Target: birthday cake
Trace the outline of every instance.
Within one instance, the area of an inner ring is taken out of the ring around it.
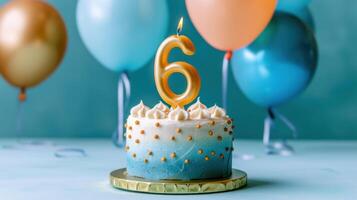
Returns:
[[[126,145],[125,149],[127,153],[127,171],[128,175],[153,180],[160,180],[164,179],[175,180],[187,180],[202,179],[223,178],[231,176],[232,164],[232,152],[233,130],[232,119],[228,117],[223,109],[215,105],[209,108],[202,104],[199,100],[186,110],[179,107],[169,109],[166,105],[160,102],[151,109],[141,102],[132,108],[126,124]]]

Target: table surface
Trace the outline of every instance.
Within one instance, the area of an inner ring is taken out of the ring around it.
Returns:
[[[2,200],[80,199],[103,199],[108,200],[143,199],[147,200],[154,199],[182,199],[182,195],[159,195],[128,192],[115,189],[110,186],[108,176],[112,170],[125,167],[124,151],[114,147],[109,140],[99,139],[46,139],[28,140],[0,139],[0,196]],[[185,195],[184,198],[191,199],[238,199],[242,200],[263,199],[287,199],[291,200],[296,199],[322,199],[326,200],[333,199],[355,199],[357,194],[357,141],[297,141],[291,143],[297,152],[291,156],[269,156],[264,154],[264,148],[260,141],[242,141],[235,142],[233,168],[242,169],[248,173],[248,186],[242,189],[230,192],[198,195]],[[84,150],[85,155],[79,150]]]

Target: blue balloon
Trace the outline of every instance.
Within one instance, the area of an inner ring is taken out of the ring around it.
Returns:
[[[296,10],[287,10],[282,12],[287,12],[296,16],[300,19],[314,32],[315,32],[315,24],[314,19],[309,8],[307,7],[303,7],[303,8]]]
[[[166,0],[79,0],[77,7],[77,24],[81,38],[86,46],[95,58],[108,69],[119,72],[126,70],[133,71],[143,66],[154,55],[155,51],[166,33],[168,25],[168,8]]]
[[[299,10],[307,6],[312,1],[310,0],[278,0],[277,10],[279,11],[283,11],[292,12],[295,10]]]
[[[249,46],[240,50],[234,52],[232,60],[232,70],[237,83],[242,91],[250,100],[258,105],[266,107],[273,107],[281,104],[289,100],[299,94],[307,87],[313,76],[316,70],[318,57],[317,44],[313,32],[300,20],[296,17],[287,13],[281,12],[276,12],[268,26],[260,36]]]

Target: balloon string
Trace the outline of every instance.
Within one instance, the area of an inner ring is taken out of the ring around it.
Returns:
[[[263,139],[263,144],[267,146],[268,144],[269,146],[270,140],[270,131],[272,127],[272,119],[269,115],[265,118],[264,122],[264,126]]]
[[[22,87],[21,89],[20,87],[20,92],[18,98],[19,102],[18,107],[16,118],[16,132],[17,136],[21,136],[22,135],[23,123],[23,111],[24,103],[26,99],[26,88]]]
[[[228,73],[229,63],[231,59],[232,55],[232,51],[227,51],[224,57],[222,65],[222,105],[225,110],[227,110],[227,96],[228,78]]]
[[[285,116],[276,110],[274,108],[274,110],[272,109],[275,114],[275,116],[281,120],[287,127],[288,128],[289,128],[292,133],[293,137],[296,138],[298,137],[298,133],[296,128],[294,124]]]
[[[289,128],[292,133],[294,138],[298,137],[297,136],[297,132],[295,127],[291,121],[286,117],[278,112],[272,108],[268,108],[267,113],[268,111],[268,114],[264,121],[263,143],[266,147],[266,153],[269,155],[282,155],[286,156],[290,155],[294,153],[294,151],[293,147],[288,144],[286,140],[284,140],[281,142],[270,143],[271,130],[274,125],[276,119],[280,120]]]
[[[113,137],[113,141],[115,145],[119,147],[123,147],[124,145],[124,117],[125,109],[128,105],[128,104],[130,97],[131,91],[130,80],[128,76],[127,72],[123,72],[120,76],[118,82],[117,99],[118,97],[118,121],[117,130],[114,132]]]
[[[16,119],[16,133],[19,138],[22,134],[23,126],[23,115],[24,105],[24,101],[19,101],[17,112]]]
[[[86,157],[87,155],[86,151],[84,149],[78,148],[60,148],[62,149],[57,149],[54,154],[55,157],[60,158],[79,157]]]
[[[124,105],[126,109],[129,105],[129,102],[131,93],[131,89],[130,80],[128,76],[128,74],[129,73],[125,72],[121,74],[122,80],[124,84],[125,92],[125,103]]]

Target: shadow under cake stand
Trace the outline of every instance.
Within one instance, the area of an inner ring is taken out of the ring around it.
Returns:
[[[232,174],[230,177],[221,179],[214,179],[192,180],[187,181],[177,180],[161,180],[157,181],[153,180],[149,180],[137,177],[129,176],[127,175],[126,168],[121,168],[110,173],[110,182],[113,187],[119,189],[130,191],[148,193],[171,194],[192,194],[211,193],[229,191],[238,189],[246,186],[247,182],[247,174],[240,170],[232,169]]]

